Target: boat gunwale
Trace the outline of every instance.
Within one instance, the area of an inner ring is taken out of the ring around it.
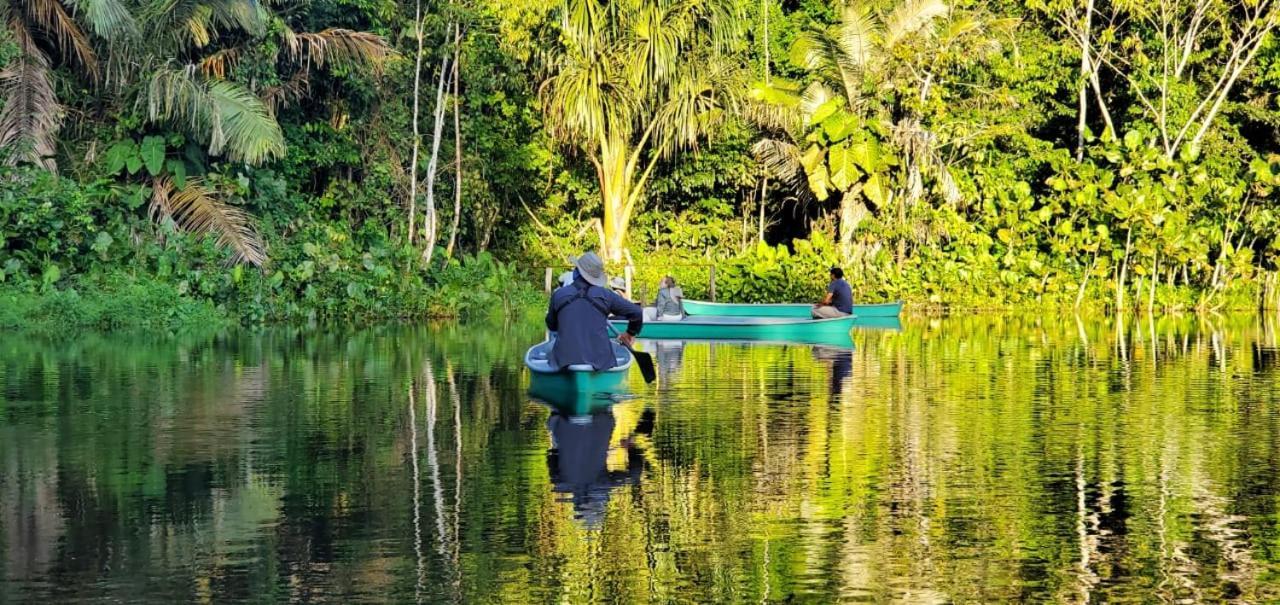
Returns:
[[[805,306],[810,307],[817,306],[813,303],[735,303],[708,301],[689,299],[684,301],[684,304],[693,303],[697,305],[702,305],[718,307],[742,306],[755,307],[790,307]],[[905,302],[901,300],[896,300],[878,303],[854,303],[852,308],[864,307],[901,306]]]
[[[615,360],[621,358],[616,354],[621,351],[626,353],[626,362],[608,369],[600,370],[589,370],[575,369],[570,366],[566,366],[553,371],[536,368],[534,364],[530,362],[530,357],[534,351],[550,344],[551,339],[547,339],[533,345],[527,350],[524,359],[525,366],[529,369],[532,374],[544,376],[553,376],[562,375],[566,376],[583,375],[607,375],[628,372],[634,363],[634,356],[619,343],[611,341],[615,355]]]
[[[855,321],[859,318],[853,314],[830,318],[768,317],[744,316],[708,316],[690,315],[680,320],[660,320],[646,321],[642,325],[675,325],[698,326],[732,326],[739,327],[811,325],[849,321]],[[626,323],[626,319],[609,319],[614,323]],[[643,338],[643,326],[640,334],[637,338]],[[722,321],[725,319],[732,319],[741,321]],[[715,320],[704,319],[711,317],[719,318]]]

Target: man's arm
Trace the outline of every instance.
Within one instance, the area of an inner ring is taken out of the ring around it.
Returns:
[[[830,288],[828,288],[828,291],[818,304],[818,306],[830,306],[833,298],[833,294]]]
[[[612,315],[624,317],[628,320],[628,326],[625,334],[620,336],[619,340],[629,345],[641,332],[643,324],[643,309],[638,305],[611,291],[609,291],[609,310]]]

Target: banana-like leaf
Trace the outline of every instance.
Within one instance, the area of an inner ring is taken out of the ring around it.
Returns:
[[[863,176],[847,146],[838,144],[831,147],[828,151],[828,161],[830,172],[830,181],[837,191],[847,191]]]

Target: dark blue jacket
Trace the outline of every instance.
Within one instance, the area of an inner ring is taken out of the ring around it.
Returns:
[[[557,334],[556,341],[547,359],[553,367],[561,368],[575,364],[589,364],[598,370],[610,369],[616,365],[607,322],[609,314],[624,317],[628,320],[627,332],[638,336],[643,324],[643,310],[637,305],[608,289],[591,285],[576,275],[574,282],[558,289],[552,294],[546,318],[546,327]]]

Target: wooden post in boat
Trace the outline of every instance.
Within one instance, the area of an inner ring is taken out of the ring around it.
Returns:
[[[711,302],[716,302],[716,269],[715,265],[710,265],[709,286],[709,297]]]
[[[553,276],[553,267],[545,267],[545,281],[544,286],[545,292],[549,294],[552,292]]]
[[[633,289],[632,289],[634,266],[628,263],[624,268],[624,275],[625,287],[624,289],[625,295],[628,300],[633,300],[632,293]]]

